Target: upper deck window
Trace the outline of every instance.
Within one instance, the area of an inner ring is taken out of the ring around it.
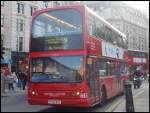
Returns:
[[[146,58],[147,58],[147,53],[139,52],[134,51],[130,51],[128,52],[129,56],[135,57]]]
[[[126,49],[127,47],[127,40],[122,36],[114,30],[114,29],[107,25],[101,20],[95,16],[89,13],[88,14],[88,31],[89,35],[93,35],[97,37],[95,38],[99,38],[111,43],[116,45],[118,46]]]
[[[79,49],[83,49],[83,45],[82,30],[82,17],[79,11],[74,9],[66,9],[62,10],[55,10],[47,12],[44,12],[42,13],[33,20],[32,28],[31,51],[41,51],[58,50],[70,50]]]

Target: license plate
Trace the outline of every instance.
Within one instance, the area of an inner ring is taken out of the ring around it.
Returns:
[[[61,104],[61,100],[48,100],[48,104]]]

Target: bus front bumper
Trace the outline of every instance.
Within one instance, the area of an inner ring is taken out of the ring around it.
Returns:
[[[38,98],[39,99],[35,98],[28,98],[28,103],[32,105],[47,105],[58,106],[73,107],[91,107],[92,105],[90,101],[90,99],[60,99],[58,100],[61,101],[60,103],[57,103],[53,104],[48,102],[52,100],[55,101],[55,99],[40,99]],[[56,99],[57,101],[58,99]]]

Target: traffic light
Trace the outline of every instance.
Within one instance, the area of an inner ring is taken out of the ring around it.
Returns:
[[[4,59],[3,55],[5,54],[5,47],[1,47],[1,59]]]

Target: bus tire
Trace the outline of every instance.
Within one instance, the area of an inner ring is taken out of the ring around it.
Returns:
[[[102,106],[106,104],[107,100],[107,96],[106,89],[103,85],[103,87],[101,91],[102,92],[101,97],[101,104]]]

